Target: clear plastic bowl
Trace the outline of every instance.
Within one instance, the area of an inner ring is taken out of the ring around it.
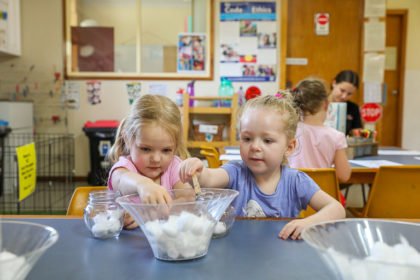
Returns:
[[[319,223],[308,226],[302,232],[302,238],[310,245],[315,248],[336,275],[336,279],[417,279],[420,275],[420,224],[401,222],[388,220],[368,219],[345,219]],[[402,238],[406,240],[409,245],[402,245]],[[407,251],[407,246],[413,247]]]
[[[230,231],[231,227],[232,227],[235,220],[235,211],[232,205],[230,205],[225,211],[219,221],[216,225],[213,234],[212,238],[221,238],[227,236]]]
[[[0,221],[0,229],[1,233],[0,238],[0,279],[5,280],[19,280],[24,279],[41,255],[58,240],[59,235],[55,229],[51,227],[34,223],[19,221]]]
[[[117,202],[130,214],[139,225],[144,233],[152,249],[154,256],[158,259],[170,261],[176,261],[193,259],[205,256],[216,224],[232,201],[238,195],[238,191],[227,189],[201,189],[203,194],[197,197],[193,189],[180,189],[169,191],[175,202],[168,204],[144,204],[140,202],[137,195],[130,195],[117,198]]]

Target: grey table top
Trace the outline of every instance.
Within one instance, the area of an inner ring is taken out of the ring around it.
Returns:
[[[355,160],[386,160],[396,162],[405,165],[420,165],[420,160],[416,159],[420,156],[410,155],[378,155],[374,156],[366,156],[355,158]],[[238,152],[240,147],[234,146],[225,147],[227,154],[221,155],[221,160],[240,160],[240,156]],[[393,150],[397,151],[402,149],[391,147],[382,147],[378,150]],[[351,163],[351,167],[364,167],[357,164]],[[228,153],[234,151],[231,155]]]
[[[168,262],[155,259],[145,236],[139,229],[130,231],[123,231],[119,238],[100,240],[92,238],[82,219],[19,219],[21,220],[44,224],[54,227],[59,233],[59,239],[39,260],[27,277],[28,280],[43,279],[187,279],[335,279],[333,273],[322,260],[315,250],[303,241],[282,240],[277,238],[277,234],[287,222],[283,221],[235,221],[230,233],[224,238],[212,240],[207,255],[202,258],[190,261],[176,262]]]

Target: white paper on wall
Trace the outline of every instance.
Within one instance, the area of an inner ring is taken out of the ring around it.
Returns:
[[[385,62],[385,56],[384,54],[374,53],[365,53],[364,58],[363,78],[363,82],[374,82],[383,83],[384,72]]]
[[[365,12],[364,16],[367,17],[385,17],[386,15],[386,0],[365,0]]]
[[[373,21],[365,22],[364,27],[364,51],[384,51],[385,49],[385,38],[386,34],[385,27],[385,22],[381,22],[376,20],[377,21]]]
[[[382,94],[381,87],[381,83],[375,82],[365,82],[364,85],[364,103],[381,103],[382,101],[382,97],[381,92]]]

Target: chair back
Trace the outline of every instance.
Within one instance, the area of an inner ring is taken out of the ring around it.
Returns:
[[[363,217],[376,218],[420,218],[420,165],[414,166],[381,166],[377,172],[369,194],[367,203],[363,211]]]
[[[206,146],[201,146],[200,154],[204,155],[208,163],[208,166],[211,168],[217,168],[221,166],[222,165],[222,161],[219,158],[219,153],[214,147]]]
[[[299,168],[297,169],[305,173],[315,181],[320,188],[322,190],[337,200],[341,203],[339,184],[335,168],[317,169]],[[300,216],[307,217],[317,212],[308,205],[307,209],[302,211]]]
[[[91,191],[98,190],[105,190],[108,188],[105,186],[90,186],[86,187],[78,187],[75,189],[69,204],[66,215],[82,216],[84,215],[83,210],[87,205],[88,203],[89,194]]]

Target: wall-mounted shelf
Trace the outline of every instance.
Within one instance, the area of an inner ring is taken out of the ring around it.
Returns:
[[[187,94],[184,94],[183,102],[184,106],[181,108],[183,117],[183,135],[186,140],[187,146],[189,148],[199,148],[204,145],[215,147],[220,147],[237,145],[236,134],[236,125],[238,109],[238,101],[237,94],[235,94],[231,97],[191,97]],[[225,115],[226,119],[226,125],[228,138],[221,141],[195,141],[189,137],[189,131],[192,126],[192,120],[198,115],[204,116]],[[231,107],[189,107],[190,99],[197,101],[207,101],[211,102],[219,100],[231,100]]]

